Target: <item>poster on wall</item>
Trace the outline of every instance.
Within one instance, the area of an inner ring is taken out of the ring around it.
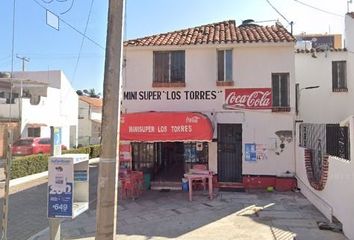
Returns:
[[[48,180],[48,217],[53,218],[72,217],[72,212],[73,196],[72,192],[73,182],[73,174],[72,176],[73,169],[73,165],[71,159],[65,159],[53,158],[55,159],[50,159],[48,171],[50,172]]]
[[[119,147],[119,160],[122,162],[130,162],[132,158],[131,153],[131,146],[129,142],[120,142]]]
[[[266,150],[267,152],[266,145],[264,144],[256,144],[256,156],[257,160],[266,160],[267,158],[267,157]]]
[[[248,161],[255,161],[257,160],[256,149],[256,144],[251,144],[247,143],[249,144],[245,144],[245,160]]]

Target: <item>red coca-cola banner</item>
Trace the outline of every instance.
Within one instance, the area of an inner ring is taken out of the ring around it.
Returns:
[[[272,93],[271,88],[243,88],[241,89],[225,89],[225,103],[223,106],[224,109],[241,109],[239,108],[248,109],[272,109]]]

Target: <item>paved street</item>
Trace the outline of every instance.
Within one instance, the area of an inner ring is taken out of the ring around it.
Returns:
[[[132,201],[120,201],[118,209],[118,235],[120,240],[165,240],[169,239],[190,240],[215,240],[219,239],[256,240],[293,240],[296,236],[296,240],[345,240],[346,238],[341,234],[328,231],[318,230],[317,221],[326,221],[323,215],[306,199],[299,193],[288,192],[284,193],[251,192],[247,193],[235,193],[227,192],[219,193],[213,201],[208,200],[207,195],[199,191],[192,202],[188,202],[188,193],[180,191],[170,192],[147,191],[142,198]],[[91,209],[83,214],[73,221],[67,221],[62,224],[62,238],[67,239],[94,240],[96,209]],[[30,239],[33,240],[48,240],[48,229]]]
[[[47,210],[47,179],[45,178],[15,187],[11,188],[9,214],[9,218],[8,239],[15,240],[23,240],[28,238],[42,230],[48,227]],[[96,197],[98,169],[97,164],[90,165],[90,200],[94,206]],[[1,189],[0,194],[1,198],[0,203],[2,207],[3,201],[3,189]],[[2,220],[2,212],[1,210],[0,215]]]

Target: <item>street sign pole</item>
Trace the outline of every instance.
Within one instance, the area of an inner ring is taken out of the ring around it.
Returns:
[[[60,219],[50,218],[49,221],[50,238],[50,240],[60,240],[61,223],[61,221]]]
[[[51,134],[51,156],[60,155],[61,153],[61,130],[60,128],[51,126],[50,128]],[[53,218],[49,218],[49,220],[50,240],[60,240],[61,224],[61,220],[59,219]]]

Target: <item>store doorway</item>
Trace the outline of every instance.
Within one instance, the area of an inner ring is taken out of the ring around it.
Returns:
[[[218,124],[218,129],[217,133],[218,137],[218,143],[217,147],[218,151],[218,155],[217,159],[218,165],[218,178],[219,182],[242,182],[242,124]]]
[[[184,172],[184,146],[183,142],[159,142],[157,148],[158,146],[158,152],[159,154],[157,164],[158,164],[156,173],[154,177],[154,181],[178,182],[180,182],[183,176]]]

